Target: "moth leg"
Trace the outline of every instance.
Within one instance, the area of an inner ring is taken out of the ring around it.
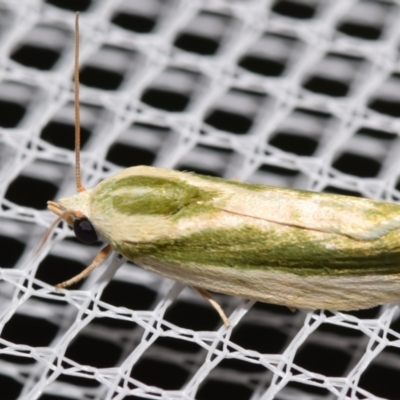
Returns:
[[[85,278],[106,259],[109,254],[111,250],[111,246],[107,245],[100,251],[89,266],[85,268],[82,272],[68,280],[56,285],[56,289],[59,289],[68,287],[76,283]]]
[[[221,318],[226,327],[229,328],[230,326],[229,320],[220,306],[213,298],[209,292],[207,290],[193,286],[194,289],[203,297],[208,301],[217,312]]]
[[[289,310],[294,313],[295,312],[297,311],[297,308],[293,307],[288,307]]]

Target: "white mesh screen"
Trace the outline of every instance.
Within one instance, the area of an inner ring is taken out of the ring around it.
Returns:
[[[400,71],[399,67],[400,1],[312,0],[80,0],[0,0],[0,188],[1,198],[0,247],[0,396],[2,400],[196,399],[275,400],[304,399],[400,399],[400,322],[397,304],[347,314],[288,309],[221,295],[215,295],[235,327],[227,331],[214,310],[196,292],[115,258],[71,290],[56,291],[53,285],[78,274],[92,259],[100,247],[80,245],[66,226],[60,226],[55,237],[36,254],[35,248],[54,217],[45,209],[46,201],[74,193],[73,115],[72,88],[74,11],[81,10],[81,103],[84,183],[89,186],[127,166],[149,164],[260,183],[340,193],[394,201],[400,199],[399,164]]]

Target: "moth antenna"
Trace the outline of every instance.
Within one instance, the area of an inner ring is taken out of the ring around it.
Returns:
[[[57,218],[50,226],[46,231],[42,238],[38,246],[35,251],[36,255],[41,249],[50,236],[58,225],[65,217],[75,213],[72,211],[66,211],[57,217]]]
[[[80,139],[81,135],[80,128],[80,114],[79,91],[79,12],[77,12],[75,19],[75,51],[74,60],[74,95],[75,117],[75,164],[76,186],[78,192],[82,192],[86,190],[84,186],[82,185],[81,180],[80,155]]]

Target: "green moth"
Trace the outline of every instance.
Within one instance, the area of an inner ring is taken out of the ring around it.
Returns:
[[[49,202],[49,208],[75,227],[76,235],[84,241],[92,241],[91,233],[96,233],[110,244],[108,248],[117,251],[140,266],[164,276],[198,288],[291,307],[348,310],[365,308],[400,299],[400,205],[350,197],[249,184],[153,167],[140,166],[127,169],[101,182],[94,188],[56,202]]]
[[[129,168],[99,183],[95,188],[86,190],[80,183],[79,160],[79,110],[77,106],[77,195],[48,203],[49,209],[59,217],[55,224],[62,219],[72,226],[78,238],[89,243],[101,238],[109,243],[82,273],[57,287],[66,287],[86,276],[104,260],[113,249],[142,267],[191,286],[207,298],[220,314],[225,324],[229,325],[228,319],[206,290],[208,290],[295,308],[349,310],[366,308],[400,299],[400,205],[352,197],[251,184],[158,168],[142,166]],[[78,57],[76,57],[75,82],[76,104],[78,104]],[[78,39],[78,16],[76,34]]]

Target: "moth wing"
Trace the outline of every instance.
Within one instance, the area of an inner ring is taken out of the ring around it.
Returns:
[[[231,191],[224,202],[223,209],[227,212],[234,213],[249,217],[268,221],[279,224],[324,232],[336,233],[360,240],[365,240],[377,238],[391,231],[400,229],[400,206],[395,204],[348,196],[337,195],[273,187],[267,187],[263,190],[260,185],[256,190],[246,189]]]

